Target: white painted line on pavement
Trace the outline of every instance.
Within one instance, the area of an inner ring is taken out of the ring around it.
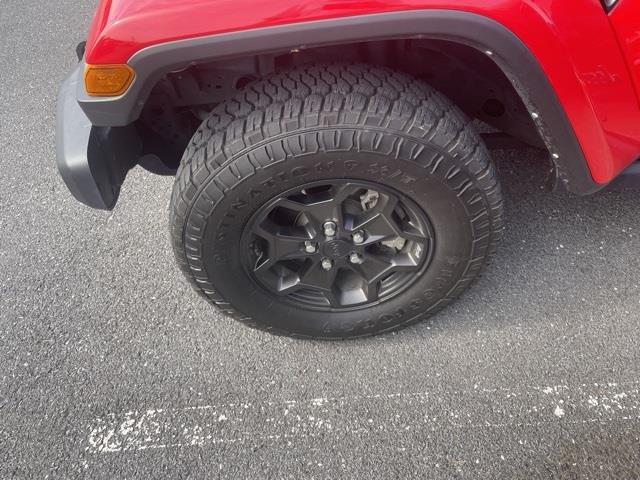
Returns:
[[[637,382],[622,384],[613,383],[532,387],[522,391],[513,391],[505,388],[487,389],[474,385],[472,390],[448,393],[446,397],[433,392],[395,393],[338,397],[323,397],[306,400],[190,406],[181,408],[136,410],[122,413],[111,413],[94,419],[89,426],[86,451],[94,454],[236,443],[250,441],[280,440],[333,435],[364,435],[425,429],[464,428],[510,428],[520,426],[533,426],[551,422],[566,424],[624,421],[638,421],[640,417],[640,395]]]

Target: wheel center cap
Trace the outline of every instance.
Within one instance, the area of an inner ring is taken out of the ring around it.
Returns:
[[[337,258],[347,256],[351,252],[353,248],[351,244],[343,240],[338,239],[327,242],[322,245],[322,251],[324,255],[330,258]]]

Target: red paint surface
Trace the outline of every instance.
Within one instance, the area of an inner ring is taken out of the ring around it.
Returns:
[[[454,9],[477,13],[496,20],[508,28],[526,44],[538,60],[549,78],[573,126],[595,180],[605,184],[630,163],[640,157],[640,108],[635,88],[640,92],[640,4],[635,0],[622,0],[608,18],[598,0],[436,0],[184,0],[102,0],[90,31],[86,56],[87,62],[93,64],[125,63],[133,54],[145,47],[174,40],[290,23],[348,16],[406,10],[431,9]]]
[[[611,13],[610,20],[618,36],[621,48],[625,56],[630,73],[635,84],[639,100],[640,98],[640,2],[632,0],[624,0]]]

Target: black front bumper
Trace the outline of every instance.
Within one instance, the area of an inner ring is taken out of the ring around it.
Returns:
[[[68,188],[76,199],[93,208],[109,210],[115,206],[123,182],[127,173],[137,162],[142,153],[142,143],[133,125],[122,127],[94,127],[79,105],[77,99],[78,84],[82,79],[84,71],[84,63],[80,63],[77,69],[64,81],[58,97],[56,142],[57,146],[56,159],[58,169]]]

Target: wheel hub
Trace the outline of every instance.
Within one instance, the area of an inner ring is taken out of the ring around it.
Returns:
[[[349,255],[353,251],[354,245],[346,241],[338,239],[339,240],[335,240],[327,241],[321,245],[321,249],[323,254],[327,257],[335,259]]]
[[[312,183],[284,193],[266,203],[253,215],[243,233],[242,244],[247,253],[245,267],[250,275],[261,287],[284,300],[305,308],[334,310],[349,308],[362,308],[391,298],[410,286],[424,271],[430,260],[434,243],[433,229],[427,216],[415,203],[399,192],[369,182],[339,179]]]

